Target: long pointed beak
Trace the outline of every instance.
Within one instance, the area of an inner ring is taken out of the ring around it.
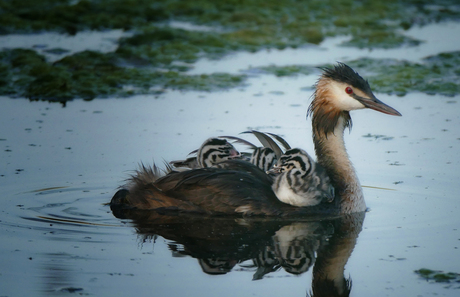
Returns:
[[[403,116],[398,111],[384,103],[378,99],[374,96],[372,97],[374,98],[365,98],[361,97],[358,99],[365,107],[387,114],[397,116]]]

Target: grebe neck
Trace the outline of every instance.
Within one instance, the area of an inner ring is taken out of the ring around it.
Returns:
[[[345,128],[351,125],[351,119],[348,111],[343,111],[336,114],[334,119],[335,127],[329,130],[321,129],[320,119],[313,114],[312,120],[313,124],[313,139],[318,162],[325,168],[335,189],[336,197],[337,201],[340,206],[342,213],[349,213],[365,211],[366,207],[360,183],[346,150],[344,140],[344,132]]]

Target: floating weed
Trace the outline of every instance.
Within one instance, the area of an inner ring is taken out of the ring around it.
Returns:
[[[403,45],[406,46],[415,46],[420,45],[421,41],[408,37],[394,31],[384,30],[370,30],[368,31],[353,35],[352,39],[346,42],[342,43],[343,46],[352,46],[360,48],[385,48],[383,49],[395,48]]]
[[[449,96],[453,96],[460,93],[460,51],[455,52],[441,53],[437,55],[427,57],[420,63],[416,63],[407,61],[392,59],[377,59],[363,58],[358,60],[348,61],[346,63],[355,69],[369,80],[373,90],[378,93],[395,94],[399,96],[403,96],[409,92],[421,92],[429,94],[439,94]],[[266,73],[278,76],[292,76],[301,74],[308,75],[314,72],[314,66],[306,65],[299,65],[279,66],[271,65],[263,67],[251,68],[246,71],[250,73],[262,74]],[[319,65],[322,67],[332,67],[332,65]]]
[[[394,137],[384,135],[380,135],[372,134],[369,133],[364,135],[361,137],[367,138],[371,138],[377,140],[381,139],[382,140],[392,140]]]
[[[266,73],[273,74],[279,77],[288,76],[292,76],[300,74],[309,75],[313,73],[313,66],[299,65],[279,66],[271,65],[270,66],[260,67],[257,68],[258,71],[262,73]]]
[[[220,1],[204,0],[186,1],[164,0],[80,0],[61,0],[23,1],[5,0],[0,2],[0,34],[23,33],[54,31],[71,34],[86,30],[124,29],[133,32],[133,36],[120,39],[116,52],[104,54],[87,51],[70,56],[52,64],[47,62],[44,57],[32,51],[15,49],[0,51],[0,95],[25,96],[32,99],[62,101],[78,98],[88,99],[109,96],[127,96],[140,93],[156,94],[167,87],[188,90],[211,90],[238,86],[245,82],[245,75],[216,74],[205,76],[184,75],[200,57],[217,59],[233,51],[256,51],[267,48],[299,47],[307,43],[318,44],[328,36],[349,35],[353,38],[343,45],[364,48],[388,48],[417,45],[420,41],[407,38],[400,32],[414,26],[442,20],[459,19],[455,0],[445,0],[434,5],[428,0],[411,1],[383,0],[344,1],[336,0],[314,1],[238,0]],[[369,80],[377,92],[402,95],[412,91],[450,95],[459,94],[459,71],[458,54],[431,57],[422,64],[393,61],[366,60],[355,63],[366,64],[362,68],[371,73]],[[261,72],[284,76],[310,73],[309,66],[292,65],[285,67],[270,66],[261,68]],[[165,26],[170,20],[220,28],[219,30],[187,30]],[[66,49],[49,49],[54,54],[65,54]]]
[[[145,65],[170,68],[177,61],[188,63],[194,63],[199,57],[219,58],[224,54],[229,52],[235,45],[223,42],[216,33],[194,31],[190,31],[175,28],[150,26],[139,32],[133,36],[126,38],[122,38],[119,42],[119,46],[116,52],[117,57],[130,65],[130,61],[136,61],[133,65],[139,65],[140,60]]]
[[[317,43],[327,36],[342,34],[364,35],[366,31],[385,27],[389,30],[407,29],[415,24],[422,25],[428,22],[459,18],[455,0],[445,0],[434,5],[429,0],[409,1],[403,2],[394,0],[354,1],[327,0],[323,1],[292,1],[282,2],[274,0],[220,1],[205,0],[185,1],[163,0],[135,0],[84,0],[76,2],[72,0],[44,0],[40,1],[28,0],[17,1],[13,0],[3,0],[0,5],[2,17],[0,23],[3,33],[32,32],[51,30],[66,32],[71,34],[83,30],[123,29],[130,30],[148,26],[153,22],[166,21],[172,19],[207,25],[218,25],[238,31],[243,30],[252,35],[262,31],[261,36],[267,36],[265,32],[271,32],[272,40],[280,39],[282,43],[290,43],[282,39],[290,40],[295,37],[301,40]]]
[[[449,272],[445,272],[437,270],[433,270],[424,268],[421,269],[413,271],[424,279],[428,281],[428,282],[439,283],[460,283],[460,275],[459,273]]]
[[[170,79],[166,81],[164,86],[168,88],[183,90],[190,90],[211,91],[217,89],[223,89],[237,86],[242,85],[246,77],[239,75],[232,75],[224,73],[216,73],[209,75],[201,74],[203,75],[182,75],[178,73],[171,72],[175,74],[169,77]]]
[[[0,82],[0,92],[4,94],[13,94],[26,97],[35,100],[44,100],[64,102],[73,98],[93,99],[97,97],[116,96],[128,96],[136,94],[158,94],[158,89],[202,90],[209,91],[234,87],[244,83],[246,75],[215,74],[207,75],[186,75],[176,71],[157,71],[151,68],[131,68],[121,67],[116,64],[117,57],[92,51],[85,51],[64,58],[52,64],[46,63],[44,57],[31,50],[15,49],[0,52],[0,71],[6,74]]]
[[[363,75],[367,77],[374,91],[382,93],[394,94],[402,96],[410,92],[416,91],[431,94],[440,94],[448,96],[452,96],[460,93],[460,51],[443,53],[425,58],[422,63],[418,63],[389,59],[371,59],[367,58],[346,62],[352,67],[356,69]]]

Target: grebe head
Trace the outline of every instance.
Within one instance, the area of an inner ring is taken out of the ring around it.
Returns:
[[[298,148],[294,148],[286,151],[279,159],[274,169],[280,173],[284,172],[289,171],[295,168],[300,169],[303,173],[308,174],[312,169],[314,162],[308,154],[303,150]]]
[[[210,167],[214,166],[214,165],[224,161],[241,157],[241,154],[236,150],[234,146],[225,139],[219,138],[209,138],[200,147],[197,152],[197,160],[198,164],[201,168]]]
[[[390,115],[401,116],[398,111],[377,99],[370,88],[369,83],[350,67],[343,63],[339,63],[332,68],[323,68],[323,73],[317,82],[313,100],[308,110],[308,114],[311,114],[316,120],[318,130],[326,133],[333,132],[341,115],[345,120],[345,126],[351,126],[351,119],[349,115],[349,111],[368,108]]]

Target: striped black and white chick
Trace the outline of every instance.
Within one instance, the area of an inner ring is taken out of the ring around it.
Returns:
[[[212,167],[221,162],[232,159],[240,158],[241,154],[236,150],[234,146],[225,139],[221,138],[209,138],[202,144],[198,150],[192,152],[192,153],[196,152],[196,157],[190,157],[185,160],[171,161],[170,163],[173,167],[178,168],[188,168],[192,169],[201,168]]]
[[[250,158],[249,162],[254,165],[263,170],[263,171],[267,171],[271,169],[277,162],[277,158],[275,153],[271,148],[267,147],[259,147],[255,148]]]
[[[198,166],[202,168],[211,167],[219,163],[224,161],[241,157],[241,154],[236,150],[234,146],[225,139],[219,138],[208,138],[203,144],[197,151],[197,160]]]
[[[280,136],[272,133],[261,132],[254,130],[250,130],[242,133],[250,133],[256,136],[263,146],[255,148],[251,157],[250,162],[265,171],[270,170],[276,164],[278,160],[282,155],[283,151],[280,147],[274,140],[277,140],[283,146],[285,150],[291,149],[290,145]]]
[[[252,164],[256,166],[265,172],[271,169],[277,162],[278,158],[282,155],[283,151],[280,147],[274,140],[276,140],[287,150],[291,148],[287,142],[283,138],[278,135],[271,133],[265,132],[261,132],[254,130],[242,132],[252,134],[257,137],[263,146],[259,147],[245,140],[238,137],[232,136],[221,136],[247,146],[253,151],[248,160]]]
[[[276,175],[272,188],[279,200],[290,205],[302,207],[307,206],[313,206],[323,202],[332,202],[334,198],[334,189],[328,176],[324,168],[318,164],[302,149],[295,148],[286,151],[279,159],[277,164],[267,173]]]

